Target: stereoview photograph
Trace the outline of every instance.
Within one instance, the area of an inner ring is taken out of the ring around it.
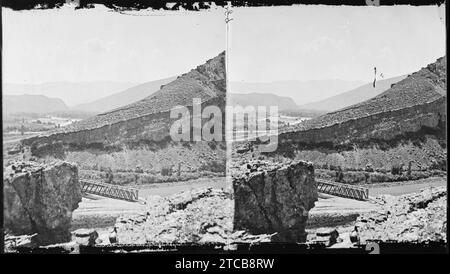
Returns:
[[[234,6],[230,3],[165,3],[161,8],[140,6],[132,8],[94,4],[80,7],[80,1],[62,1],[61,5],[18,8],[12,4],[2,6],[3,51],[2,55],[3,223],[4,253],[42,253],[179,252],[196,250],[233,253],[238,251],[275,253],[279,251],[344,253],[351,251],[382,253],[406,245],[420,249],[431,245],[445,251],[447,243],[447,86],[445,5],[342,6],[310,5],[270,6]],[[194,267],[183,259],[180,268]]]

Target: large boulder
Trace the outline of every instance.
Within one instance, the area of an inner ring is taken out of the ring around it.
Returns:
[[[240,167],[231,169],[234,192],[234,229],[244,229],[253,234],[277,233],[273,241],[292,242],[301,242],[306,241],[306,236],[305,227],[309,212],[318,198],[317,185],[314,179],[314,169],[312,164],[300,161],[287,164],[276,164],[258,161],[254,161]]]
[[[81,187],[78,180],[78,170],[75,165],[64,162],[57,162],[49,164],[40,164],[32,162],[17,162],[5,168],[3,176],[4,190],[4,222],[7,232],[18,235],[23,234],[30,234],[37,233],[36,242],[42,245],[56,243],[71,241],[70,227],[71,223],[72,213],[78,207],[78,203],[81,202]]]

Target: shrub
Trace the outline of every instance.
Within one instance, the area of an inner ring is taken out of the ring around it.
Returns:
[[[368,172],[374,172],[374,171],[373,167],[369,164],[367,166],[366,164],[365,171]]]
[[[181,163],[178,163],[177,176],[180,177],[181,175]]]
[[[342,178],[340,182],[348,184],[355,184],[362,183],[366,181],[366,178],[364,173],[359,171],[353,172],[355,171],[351,171],[351,172],[344,172]]]
[[[220,142],[219,146],[221,150],[226,150],[227,148],[226,142]]]
[[[114,179],[114,175],[111,169],[110,168],[105,171],[106,175],[106,177],[105,182],[111,184],[113,183]]]
[[[401,175],[403,171],[403,165],[399,164],[393,164],[391,168],[391,174],[394,175]]]
[[[336,170],[336,182],[343,182],[343,179],[344,175],[341,167],[339,165]]]
[[[191,148],[191,143],[186,141],[184,142],[182,142],[182,146],[186,148]]]
[[[336,176],[335,174],[336,173],[332,171],[327,169],[318,169],[316,170],[315,171],[315,177],[318,178],[329,180],[334,180]]]
[[[226,161],[222,161],[212,160],[214,161],[207,162],[202,164],[199,168],[200,171],[209,171],[218,173],[221,172],[225,172],[226,168]]]
[[[366,184],[370,182],[370,173],[369,172],[365,172],[364,174],[365,178],[365,182]]]
[[[144,171],[142,167],[141,166],[137,166],[135,170],[136,173],[144,173]]]
[[[390,180],[389,179],[388,175],[382,173],[376,172],[372,173],[371,172],[369,182],[372,183],[386,182]]]
[[[172,176],[173,171],[172,170],[172,166],[165,166],[163,167],[162,167],[161,171],[161,175],[164,176]]]
[[[137,182],[137,178],[136,174],[132,173],[116,173],[114,179],[114,184],[122,185],[133,184]]]

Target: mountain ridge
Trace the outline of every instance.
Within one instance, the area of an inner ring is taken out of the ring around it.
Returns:
[[[326,79],[322,80],[315,80],[305,81],[289,80],[260,83],[250,82],[238,82],[230,81],[228,89],[229,93],[250,93],[254,92],[261,93],[269,93],[292,98],[297,105],[301,105],[325,99],[365,84],[363,81],[350,81],[335,79]]]
[[[279,96],[275,94],[267,93],[259,93],[253,92],[255,93],[247,93],[243,94],[239,93],[228,93],[227,96],[228,104],[234,106],[239,105],[244,107],[247,106],[278,106],[278,111],[289,110],[297,110],[298,106],[295,103],[292,98],[285,96]]]
[[[59,111],[65,111],[69,109],[67,105],[60,98],[50,97],[43,95],[39,95],[23,94],[21,95],[3,95],[3,112],[7,114],[11,113],[35,113],[40,114]]]
[[[38,84],[28,84],[6,83],[3,84],[3,94],[12,95],[28,94],[33,95],[44,95],[50,97],[54,97],[62,99],[68,107],[73,107],[80,104],[88,103],[91,101],[96,100],[114,93],[120,92],[126,89],[137,85],[139,83],[125,82],[102,81],[78,82],[59,81],[55,82],[50,82]],[[73,95],[77,93],[77,97]]]
[[[390,78],[377,81],[375,87],[373,87],[373,83],[371,82],[356,88],[322,100],[299,106],[301,108],[307,109],[311,109],[323,111],[335,111],[349,106],[354,104],[359,103],[374,97],[380,94],[390,88],[394,84],[402,80],[408,76],[406,75],[399,76]]]
[[[161,86],[173,81],[177,77],[170,77],[162,79],[153,81],[146,82],[126,89],[90,102],[74,106],[72,109],[76,110],[92,112],[100,113],[120,107],[124,105],[132,103],[139,100],[143,99],[148,96],[160,89]]]

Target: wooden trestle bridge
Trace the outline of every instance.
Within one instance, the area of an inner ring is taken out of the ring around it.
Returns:
[[[138,189],[99,182],[82,180],[81,182],[82,188],[82,192],[106,197],[134,202],[139,202],[139,193]],[[368,188],[333,182],[320,179],[316,179],[318,187],[318,192],[341,197],[346,198],[364,201],[369,199],[369,193]]]
[[[134,202],[139,202],[139,193],[137,189],[110,184],[94,181],[85,181],[81,181],[82,188],[82,192],[85,193],[93,194],[106,197]]]
[[[351,199],[360,200],[364,201],[369,199],[369,192],[368,188],[339,183],[324,180],[320,179],[316,179],[318,187],[318,192]]]

